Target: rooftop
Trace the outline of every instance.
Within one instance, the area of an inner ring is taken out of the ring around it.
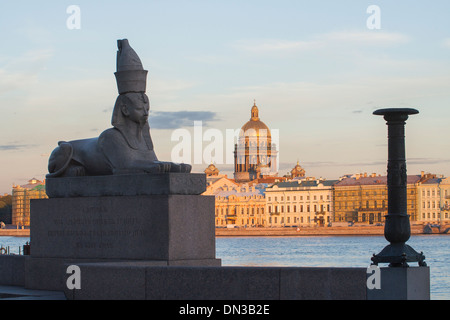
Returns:
[[[280,188],[290,188],[309,187],[317,187],[321,185],[325,187],[330,186],[332,186],[338,182],[338,180],[320,180],[314,179],[316,180],[297,180],[281,182],[276,184],[269,188],[277,187]]]
[[[377,176],[371,175],[373,176],[363,176],[347,177],[336,183],[335,185],[339,187],[344,186],[367,185],[387,185],[387,176]],[[417,183],[421,179],[421,175],[408,175],[407,178],[407,184],[412,184]]]
[[[216,197],[223,197],[227,198],[232,195],[239,196],[237,197],[256,196],[264,196],[265,188],[266,190],[266,185],[262,184],[254,186],[245,186],[230,190],[223,190],[216,193]]]

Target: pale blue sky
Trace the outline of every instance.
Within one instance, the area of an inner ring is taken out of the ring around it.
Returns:
[[[150,122],[157,155],[162,160],[170,160],[171,150],[177,143],[170,140],[174,123],[171,115],[188,115],[178,123],[192,132],[193,120],[204,120],[205,129],[239,129],[250,117],[250,109],[255,98],[260,111],[261,120],[280,133],[280,174],[284,174],[299,160],[309,176],[333,179],[345,174],[363,172],[385,174],[387,154],[386,127],[382,118],[371,115],[374,109],[384,107],[415,107],[421,114],[411,117],[406,126],[408,173],[417,175],[421,170],[449,176],[450,155],[450,1],[224,1],[161,1],[25,1],[3,2],[0,6],[0,29],[2,33],[0,49],[0,193],[10,193],[12,184],[23,184],[32,177],[43,179],[47,171],[48,156],[59,141],[93,137],[110,127],[111,112],[117,95],[115,79],[116,39],[128,38],[148,73],[148,93],[151,104]],[[369,30],[366,25],[368,5],[379,5],[381,12],[381,30]],[[69,16],[65,10],[74,3],[81,9],[81,30],[69,30],[65,24]],[[232,165],[218,165],[220,169],[230,174]],[[209,163],[193,166],[197,172],[202,171]]]

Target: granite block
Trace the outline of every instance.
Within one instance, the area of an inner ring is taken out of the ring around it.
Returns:
[[[25,282],[25,262],[28,257],[21,255],[0,255],[0,285],[17,286],[24,286]]]
[[[51,178],[46,178],[46,193],[49,198],[93,197],[114,196],[162,195],[176,194],[187,195],[199,195],[206,191],[206,174],[180,173],[164,173],[152,174],[142,173],[140,174],[127,174],[96,176],[65,177]]]
[[[84,264],[77,264],[80,268],[80,289],[68,289],[66,285],[64,288],[64,293],[68,299],[87,300],[145,300],[145,294],[145,269],[143,266],[149,265],[149,262],[135,262],[131,263],[125,262],[92,263]],[[158,262],[151,262],[150,264],[158,264]],[[105,272],[105,266],[107,266],[107,272]]]
[[[366,300],[366,268],[336,268],[312,267],[292,268],[288,267],[281,270],[280,281],[280,299],[285,300]]]
[[[270,300],[279,298],[279,268],[259,267],[261,268],[242,267],[148,267],[146,270],[146,299],[155,300]]]
[[[25,262],[24,285],[27,289],[63,291],[66,287],[67,271],[67,266],[73,264],[77,265],[83,263],[92,263],[106,261],[101,259],[81,259],[59,258],[36,258],[28,257]]]

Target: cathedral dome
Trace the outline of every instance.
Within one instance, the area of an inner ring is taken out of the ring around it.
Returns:
[[[259,119],[259,111],[255,101],[251,109],[251,119],[243,125],[239,134],[238,142],[235,146],[234,157],[235,167],[234,178],[237,183],[246,182],[263,177],[277,175],[277,154],[276,145],[272,143],[271,133],[266,124]]]
[[[271,138],[271,133],[269,129],[266,124],[259,119],[259,111],[256,105],[256,103],[255,102],[251,110],[251,118],[248,122],[243,125],[241,129],[240,136],[268,138]]]

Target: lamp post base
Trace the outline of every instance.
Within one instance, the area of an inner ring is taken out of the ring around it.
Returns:
[[[408,245],[404,243],[391,243],[384,248],[379,254],[375,255],[375,253],[371,259],[373,264],[376,265],[379,263],[389,263],[389,267],[408,267],[407,262],[418,262],[418,266],[426,266],[425,257],[423,252],[418,253],[418,252]]]

